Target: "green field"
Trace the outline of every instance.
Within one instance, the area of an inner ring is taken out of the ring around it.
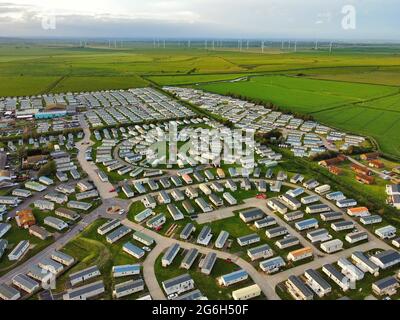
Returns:
[[[244,81],[232,83],[217,83],[200,85],[201,89],[221,94],[228,94],[232,93],[246,97],[273,103],[284,110],[305,114],[310,114],[318,121],[336,128],[373,137],[377,141],[384,152],[396,156],[400,156],[400,141],[398,137],[400,133],[400,127],[398,123],[400,119],[400,99],[399,88],[392,86],[375,85],[334,81],[316,80],[299,77],[275,76],[262,76],[260,77],[253,77],[248,81]]]
[[[77,263],[57,280],[57,287],[54,293],[63,293],[68,287],[68,278],[70,274],[94,265],[98,266],[102,274],[102,278],[106,287],[106,294],[103,295],[104,299],[108,300],[112,299],[112,289],[114,284],[129,280],[133,277],[128,277],[120,279],[114,279],[112,276],[112,266],[138,263],[138,260],[127,254],[122,251],[122,245],[128,241],[134,242],[131,237],[131,234],[126,236],[115,244],[111,245],[106,241],[105,236],[98,235],[97,228],[106,222],[106,219],[100,219],[87,228],[78,236],[66,245],[62,251],[70,255],[76,259]],[[127,297],[128,300],[137,298],[138,296],[142,296],[145,292],[141,292]]]
[[[155,49],[145,45],[132,45],[125,48],[112,49],[102,46],[82,48],[67,44],[50,45],[38,42],[0,45],[0,96],[30,95],[44,93],[79,92],[112,89],[123,89],[147,86],[150,83],[156,85],[194,85],[220,93],[232,92],[272,102],[284,109],[301,113],[311,114],[319,121],[340,129],[371,136],[377,140],[384,152],[396,156],[400,156],[398,133],[399,110],[400,60],[397,55],[398,49],[395,45],[378,48],[337,48],[333,55],[325,50],[305,50],[296,53],[277,49],[266,50],[264,54],[254,48],[241,52],[232,48],[221,48],[215,51],[196,48],[170,47],[165,49],[159,48]],[[249,81],[231,82],[232,80],[251,76]],[[264,77],[251,77],[257,74]]]

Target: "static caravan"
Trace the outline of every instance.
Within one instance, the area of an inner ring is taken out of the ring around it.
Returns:
[[[286,266],[286,263],[282,257],[278,256],[261,262],[259,266],[260,266],[261,270],[267,273],[267,274],[271,274],[276,272],[280,270],[282,268]]]
[[[385,240],[388,239],[392,239],[396,237],[397,230],[396,229],[396,228],[390,225],[375,230],[375,234],[380,237],[380,238]]]
[[[261,209],[255,208],[254,209],[250,209],[242,211],[241,211],[239,215],[243,222],[244,221],[246,223],[250,223],[254,221],[258,220],[264,217],[265,215],[265,214]]]
[[[316,193],[321,195],[326,193],[330,191],[331,190],[331,186],[326,184],[327,185],[318,186],[320,187],[315,188],[315,191]]]
[[[318,205],[314,205],[308,206],[306,208],[306,213],[311,214],[316,214],[320,213],[327,212],[331,211],[331,209],[328,205],[322,204],[316,204]]]
[[[322,220],[326,222],[333,221],[341,220],[343,217],[343,213],[341,212],[327,212],[325,213],[321,213],[320,216]]]
[[[301,200],[302,204],[307,205],[317,202],[321,201],[320,200],[320,197],[316,195],[310,195],[312,196],[307,196],[302,198]]]
[[[228,203],[228,204],[232,206],[237,205],[238,202],[237,201],[229,192],[225,192],[223,195],[223,197]]]
[[[277,227],[269,229],[266,230],[266,236],[270,239],[278,237],[287,235],[289,233],[286,227],[280,226],[278,227]]]
[[[221,231],[215,243],[215,247],[218,249],[223,249],[226,243],[229,238],[230,234],[229,233],[225,231]]]
[[[319,227],[319,223],[317,219],[312,218],[310,219],[309,219],[301,221],[295,223],[295,228],[299,231],[303,231],[311,229],[316,229]]]
[[[327,242],[322,243],[320,247],[323,251],[329,254],[331,254],[342,250],[343,248],[343,243],[342,241],[338,239],[334,239]]]
[[[303,218],[304,217],[304,213],[301,211],[294,211],[296,212],[291,212],[284,215],[284,219],[289,222],[295,221]]]
[[[195,200],[195,202],[200,208],[203,212],[204,213],[208,213],[213,211],[213,209],[212,207],[207,201],[200,197]]]
[[[319,229],[317,230],[311,231],[307,233],[307,238],[312,242],[310,243],[315,243],[328,241],[332,239],[332,237],[326,229]]]
[[[377,215],[373,215],[369,216],[363,217],[360,219],[360,222],[364,225],[369,225],[381,223],[383,220],[381,216]]]
[[[353,199],[343,199],[345,200],[340,200],[336,202],[336,205],[340,208],[348,208],[352,207],[357,206],[357,201]]]
[[[312,248],[308,247],[307,247],[305,248],[304,248],[290,252],[287,257],[289,261],[291,261],[295,262],[310,258],[311,257],[313,257],[313,252]]]
[[[277,241],[275,244],[278,248],[283,249],[284,249],[296,246],[300,244],[300,240],[297,237],[289,235],[290,236],[287,236],[283,239]]]
[[[368,240],[368,233],[363,231],[358,231],[360,232],[356,232],[348,234],[347,233],[345,240],[351,244],[354,244],[363,241]]]
[[[252,235],[248,235],[241,237],[237,238],[237,240],[238,244],[242,247],[250,245],[255,243],[260,242],[261,239],[259,235],[257,234],[250,234]]]
[[[268,207],[272,209],[274,211],[276,211],[282,214],[286,214],[288,210],[288,208],[279,201],[276,199],[269,199],[267,202]]]
[[[210,188],[205,184],[201,184],[199,187],[199,188],[204,194],[208,196],[211,195],[212,192]]]
[[[354,229],[355,225],[356,224],[352,221],[338,221],[340,222],[335,222],[331,224],[331,228],[335,231],[338,232],[343,231],[350,230]]]
[[[255,223],[256,228],[259,229],[265,228],[276,225],[277,223],[276,219],[270,216],[268,216],[260,220],[257,220]]]

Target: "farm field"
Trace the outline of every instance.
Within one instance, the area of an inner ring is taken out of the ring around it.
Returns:
[[[362,83],[377,84],[396,86],[400,86],[400,68],[397,66],[387,66],[385,67],[377,66],[375,67],[357,67],[335,68],[325,68],[310,70],[305,70],[304,75],[309,78],[331,80]]]
[[[106,90],[119,89],[127,89],[139,87],[145,87],[149,83],[142,78],[138,76],[132,75],[133,76],[111,77],[107,76],[103,77],[93,77],[79,76],[67,77],[63,79],[56,85],[51,89],[51,93],[60,93],[68,91],[75,92],[79,92],[83,88],[88,91]]]
[[[15,96],[34,95],[42,93],[46,91],[46,88],[56,81],[60,77],[52,76],[42,76],[38,77],[34,76],[6,76],[0,75],[0,96]]]
[[[363,49],[339,48],[331,55],[326,50],[311,50],[295,53],[278,49],[268,50],[263,54],[254,48],[240,52],[232,48],[218,48],[218,50],[206,50],[199,48],[175,47],[154,49],[142,46],[129,46],[117,49],[99,46],[82,48],[67,44],[22,43],[17,45],[0,45],[0,96],[34,95],[47,93],[78,92],[114,89],[124,89],[147,86],[151,83],[158,86],[169,85],[190,85],[199,84],[198,87],[224,94],[234,93],[271,102],[281,108],[299,113],[312,114],[315,119],[340,129],[371,136],[378,141],[383,152],[399,156],[398,128],[400,95],[400,61],[396,54],[397,47],[379,48],[375,50]],[[230,82],[231,80],[248,77],[249,81]]]
[[[294,112],[312,115],[316,120],[336,128],[373,137],[379,142],[382,151],[396,156],[400,155],[400,142],[397,138],[400,133],[400,128],[397,124],[400,119],[400,100],[399,89],[393,86],[371,85],[365,84],[318,80],[280,76],[263,76],[261,77],[253,77],[248,81],[232,83],[208,84],[199,87],[205,90],[222,94],[234,93],[250,98],[258,99],[276,104],[282,109]]]
[[[182,85],[202,83],[218,81],[231,81],[243,77],[249,76],[251,74],[241,73],[235,73],[233,74],[221,74],[199,75],[188,75],[166,76],[153,76],[147,77],[147,79],[156,83],[161,86],[170,85]]]
[[[372,99],[398,93],[399,89],[395,87],[351,83],[347,83],[332,81],[306,79],[298,77],[276,76],[262,76],[258,77],[251,77],[249,81],[241,81],[233,83],[226,83],[206,84],[201,86],[202,89],[222,94],[234,93],[246,97],[258,99],[267,101],[277,105],[281,108],[295,112],[311,114],[319,111],[336,107],[352,103],[358,103]]]
[[[173,47],[164,49],[133,47],[111,49],[107,47],[75,47],[70,44],[49,45],[37,43],[4,46],[0,46],[0,78],[8,80],[0,82],[0,96],[28,95],[40,93],[67,91],[82,91],[101,90],[105,88],[126,88],[147,85],[139,78],[146,77],[160,85],[171,84],[175,85],[234,79],[247,74],[262,74],[266,73],[293,74],[301,73],[311,77],[326,76],[340,76],[342,81],[353,81],[359,69],[368,72],[375,71],[369,80],[373,82],[387,84],[397,84],[396,79],[400,66],[400,62],[394,51],[389,48],[380,52],[354,52],[353,50],[341,49],[331,56],[328,52],[322,50],[317,52],[295,52],[275,50],[271,53],[268,49],[264,54],[250,50],[241,52],[225,48],[213,51],[196,48]]]

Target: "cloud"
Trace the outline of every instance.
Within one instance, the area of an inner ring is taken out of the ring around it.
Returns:
[[[307,2],[295,0],[216,0],[90,0],[79,0],[9,0],[9,2],[0,4],[0,27],[2,35],[25,37],[35,36],[100,37],[240,37],[267,38],[283,37],[300,38],[389,38],[394,39],[400,37],[397,31],[400,26],[399,20],[395,13],[398,5],[396,0],[386,0],[383,8],[382,1],[372,0],[307,0]],[[349,4],[355,6],[357,11],[357,30],[347,31],[342,29],[341,22],[343,18],[342,7]],[[49,16],[55,16],[57,24],[56,30],[42,30],[42,20]]]

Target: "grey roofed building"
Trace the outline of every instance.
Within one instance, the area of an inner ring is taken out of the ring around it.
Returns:
[[[343,274],[334,267],[334,266],[330,264],[326,264],[322,266],[324,271],[326,274],[325,270],[330,274],[329,278],[333,278],[341,282],[342,283],[347,283],[349,279]]]
[[[290,277],[289,275],[288,281],[287,283],[295,290],[297,294],[301,294],[302,298],[302,299],[309,300],[313,299],[314,294],[313,293],[297,276],[291,275]]]
[[[332,288],[330,284],[316,271],[312,269],[307,269],[305,272],[306,276],[307,275],[311,278],[324,290],[329,290]]]
[[[204,226],[199,235],[197,241],[200,243],[204,243],[209,237],[212,231],[210,227],[208,226]]]
[[[222,230],[219,235],[215,243],[215,245],[218,249],[222,249],[225,245],[226,242],[229,238],[230,234],[227,232],[223,230]]]
[[[191,248],[193,249],[188,250],[181,264],[181,268],[190,269],[194,262],[198,256],[199,252],[196,248]]]
[[[131,229],[125,226],[122,226],[120,227],[106,236],[106,238],[107,242],[112,243],[114,243],[126,235],[131,232]]]
[[[383,279],[381,279],[377,281],[372,285],[374,292],[375,292],[382,295],[389,293],[386,291],[390,290],[394,290],[400,286],[399,283],[395,277],[391,276],[390,276]]]
[[[282,226],[277,226],[279,227],[276,227],[266,230],[266,234],[269,238],[273,238],[278,236],[287,234],[288,233],[288,229],[286,227]]]
[[[70,278],[71,283],[77,283],[82,282],[88,279],[92,278],[101,274],[100,271],[97,266],[92,266],[90,267],[85,269],[74,273],[69,275],[69,280]]]
[[[367,269],[371,273],[378,272],[380,267],[370,260],[368,258],[363,252],[357,251],[352,254],[352,259],[359,263],[361,262],[366,267],[360,269],[364,270]]]
[[[161,283],[165,291],[168,292],[170,288],[173,288],[178,285],[189,282],[193,282],[193,280],[189,274],[183,274],[183,275],[167,280]]]
[[[180,239],[187,240],[188,240],[191,234],[195,231],[195,227],[192,223],[188,223],[184,228],[182,231],[180,235]]]
[[[183,214],[177,206],[173,204],[168,204],[167,207],[167,209],[174,220],[175,221],[183,220],[184,219],[184,215]]]
[[[69,266],[73,264],[75,260],[74,258],[62,252],[58,251],[54,251],[51,255],[51,258],[56,261],[61,263],[67,266]]]
[[[217,259],[217,254],[213,252],[208,254],[207,254],[202,263],[201,270],[201,272],[207,275],[208,275],[211,273]]]
[[[370,260],[376,264],[383,269],[387,269],[396,265],[400,263],[400,254],[398,251],[392,250],[388,250],[379,253],[371,257]]]
[[[11,228],[11,224],[5,223],[0,223],[0,237],[3,237]]]
[[[195,210],[193,206],[190,201],[186,199],[182,203],[183,208],[185,209],[188,214],[192,214],[195,213]]]
[[[29,270],[27,274],[29,276],[32,278],[41,282],[47,278],[50,272],[47,270],[43,269],[36,265],[33,265]]]
[[[172,300],[181,301],[193,301],[200,300],[204,299],[204,297],[200,290],[197,290],[199,289],[193,291],[177,297]]]
[[[245,222],[250,222],[263,218],[265,214],[261,209],[255,208],[254,209],[250,209],[241,211],[240,214],[241,219]]]
[[[104,284],[103,281],[99,281],[74,289],[70,289],[63,297],[64,300],[86,300],[86,299],[94,297],[104,292],[105,290]]]
[[[0,298],[4,300],[16,300],[20,298],[21,296],[20,292],[14,288],[5,284],[0,284]]]
[[[169,266],[173,261],[178,253],[180,249],[180,245],[177,243],[175,243],[168,248],[162,259],[162,263],[163,267]]]
[[[57,274],[64,270],[64,266],[58,262],[55,261],[47,258],[45,258],[38,262],[40,267],[49,271],[55,274]]]
[[[8,241],[5,239],[0,239],[0,260],[1,258],[2,257],[4,253],[7,248],[8,244]]]
[[[14,277],[13,276],[12,282],[14,285],[25,291],[29,293],[33,293],[34,291],[38,290],[40,286],[38,282],[28,277],[27,275],[23,274],[19,274]]]
[[[105,223],[98,228],[97,231],[100,235],[103,235],[112,230],[113,230],[121,225],[121,221],[116,219],[112,220],[111,220]]]
[[[136,280],[131,280],[121,283],[115,285],[113,293],[117,298],[120,298],[140,291],[144,290],[144,280],[142,279],[138,279]]]
[[[254,243],[258,242],[260,241],[260,237],[259,235],[255,233],[256,234],[252,234],[244,236],[237,238],[237,241],[239,245],[244,246]]]

